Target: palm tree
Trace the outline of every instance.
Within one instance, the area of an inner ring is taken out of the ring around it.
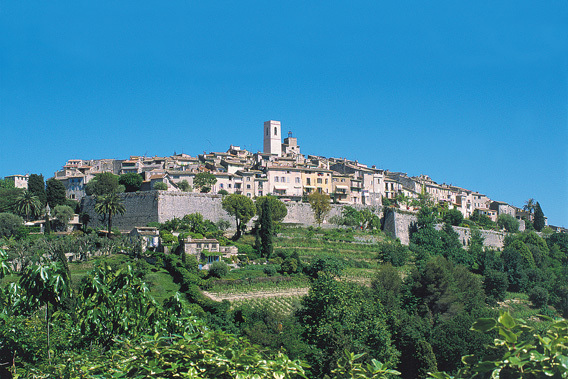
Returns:
[[[24,191],[17,197],[15,205],[16,212],[21,215],[25,215],[27,221],[29,222],[30,216],[39,216],[41,208],[41,204],[38,197],[29,191]]]
[[[108,215],[108,237],[111,237],[112,216],[116,214],[125,214],[126,210],[122,202],[122,201],[116,193],[112,193],[104,196],[97,197],[97,201],[95,207],[95,213],[103,215]]]
[[[534,198],[531,198],[526,201],[524,207],[523,205],[523,209],[527,211],[531,214],[534,212],[536,206],[536,202]]]

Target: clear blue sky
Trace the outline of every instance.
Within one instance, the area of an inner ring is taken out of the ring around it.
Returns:
[[[58,1],[4,1],[0,6],[0,176],[42,172],[47,179],[70,158],[126,158],[130,155],[171,155],[175,152],[196,155],[205,151],[225,151],[231,143],[255,151],[262,150],[262,123],[269,119],[281,120],[284,133],[292,129],[304,153],[351,158],[367,164],[412,175],[427,174],[440,183],[445,182],[482,192],[494,199],[520,206],[530,197],[538,199],[551,224],[568,226],[568,7],[567,1],[525,2],[480,2],[351,1],[347,2],[185,1]]]

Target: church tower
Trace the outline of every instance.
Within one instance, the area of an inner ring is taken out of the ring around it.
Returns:
[[[269,121],[264,122],[264,128],[263,132],[264,138],[264,150],[263,148],[265,154],[271,154],[281,156],[282,150],[281,129],[281,125],[280,121],[269,120]]]

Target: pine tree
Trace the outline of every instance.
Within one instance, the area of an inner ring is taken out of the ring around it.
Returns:
[[[534,229],[540,232],[545,226],[545,221],[544,214],[540,206],[539,202],[536,202],[536,204],[534,214]]]

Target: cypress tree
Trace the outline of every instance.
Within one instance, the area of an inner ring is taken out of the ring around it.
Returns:
[[[42,174],[31,174],[28,181],[28,189],[33,195],[37,196],[41,204],[42,208],[47,204],[47,198],[44,179]]]
[[[268,260],[273,252],[273,243],[272,239],[273,235],[273,231],[272,210],[268,201],[262,204],[262,210],[260,222],[260,229],[259,233],[261,241],[261,252],[262,256]]]
[[[543,229],[545,225],[545,221],[544,214],[540,206],[539,202],[537,202],[535,207],[534,218],[534,229],[540,232]]]

